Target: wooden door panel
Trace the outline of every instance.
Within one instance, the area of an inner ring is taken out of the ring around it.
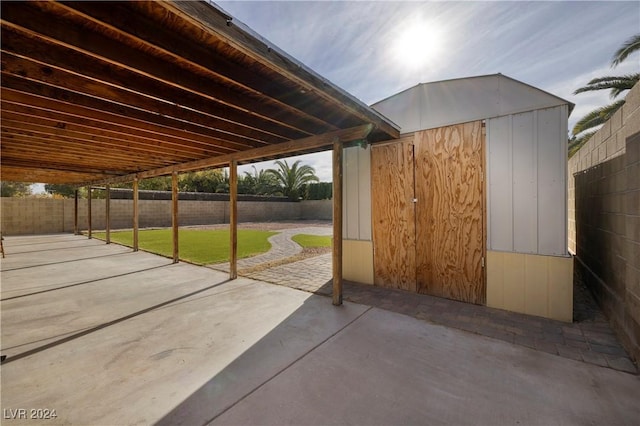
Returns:
[[[372,146],[371,163],[372,189],[372,212],[374,255],[374,281],[375,285],[391,288],[398,288],[416,292],[415,235],[415,217],[413,201],[414,194],[413,157],[413,144],[411,139],[407,141],[378,146]]]
[[[482,176],[484,145],[482,123],[480,121],[417,132],[414,145],[415,155],[416,228],[416,275],[418,292],[478,304],[485,303],[485,284],[482,260],[484,253],[484,186]]]

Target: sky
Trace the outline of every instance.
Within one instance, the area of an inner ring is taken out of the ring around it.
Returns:
[[[628,74],[640,70],[640,57],[637,53],[615,69],[610,68],[612,54],[634,34],[640,32],[640,1],[617,2],[611,1],[579,2],[568,1],[528,2],[503,1],[481,2],[302,1],[222,1],[216,3],[232,16],[275,45],[322,76],[369,105],[420,83],[472,76],[501,73],[577,104],[569,120],[569,129],[586,113],[611,101],[607,93],[597,93],[573,95],[573,91],[595,77]],[[298,159],[314,167],[321,181],[331,181],[331,153],[325,152],[288,159],[289,163]],[[256,163],[258,169],[274,167],[272,162]],[[238,172],[252,171],[251,166],[240,166]],[[417,46],[410,41],[415,39],[426,40]]]
[[[614,70],[610,68],[612,54],[629,38],[640,31],[640,2],[448,2],[329,1],[223,1],[216,3],[231,15],[305,65],[367,104],[371,104],[420,83],[479,75],[501,73],[549,92],[577,104],[569,120],[569,129],[582,116],[593,109],[611,102],[607,93],[573,95],[573,91],[595,77],[610,75],[622,75],[639,71],[640,55],[636,54]],[[331,181],[331,154],[326,152],[291,159],[302,158],[305,163],[313,166],[322,181]],[[427,41],[412,47],[406,32]],[[272,163],[259,163],[257,168],[272,167]],[[251,169],[244,165],[239,172]]]

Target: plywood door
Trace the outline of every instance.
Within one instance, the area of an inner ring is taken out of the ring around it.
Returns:
[[[477,304],[485,304],[485,284],[482,260],[484,253],[484,193],[483,174],[484,138],[481,121],[417,132],[415,136],[415,169],[416,213],[416,272],[418,292]]]
[[[411,139],[407,141],[372,147],[371,161],[372,191],[372,213],[374,256],[374,283],[379,286],[416,291],[415,237],[414,186],[413,144]]]

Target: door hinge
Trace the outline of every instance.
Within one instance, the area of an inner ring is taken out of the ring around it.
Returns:
[[[481,267],[484,268],[485,268],[485,259],[483,256],[481,259]]]

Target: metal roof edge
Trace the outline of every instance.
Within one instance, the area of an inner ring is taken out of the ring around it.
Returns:
[[[515,82],[526,86],[543,93],[554,98],[559,100],[568,105],[568,115],[570,116],[575,106],[575,104],[565,99],[551,93],[540,88],[529,84],[508,76],[500,73],[497,74],[500,78],[505,78]]]
[[[492,77],[505,78],[517,83],[521,84],[536,90],[561,101],[569,106],[568,110],[570,115],[574,108],[575,104],[565,99],[555,95],[549,92],[501,73],[492,73],[494,74],[489,74],[455,78],[419,83],[389,96],[371,104],[372,107],[389,99],[409,91],[415,88],[431,84],[449,82],[463,80],[467,80]]]
[[[278,55],[282,59],[289,62],[311,77],[320,81],[329,89],[336,92],[336,94],[343,97],[372,114],[382,121],[386,121],[392,127],[399,131],[400,127],[390,119],[374,109],[344,89],[343,89],[304,64],[252,29],[246,24],[237,19],[227,12],[220,6],[211,0],[200,0],[227,19],[229,25],[232,25],[245,34],[248,38],[263,44],[269,50]]]

